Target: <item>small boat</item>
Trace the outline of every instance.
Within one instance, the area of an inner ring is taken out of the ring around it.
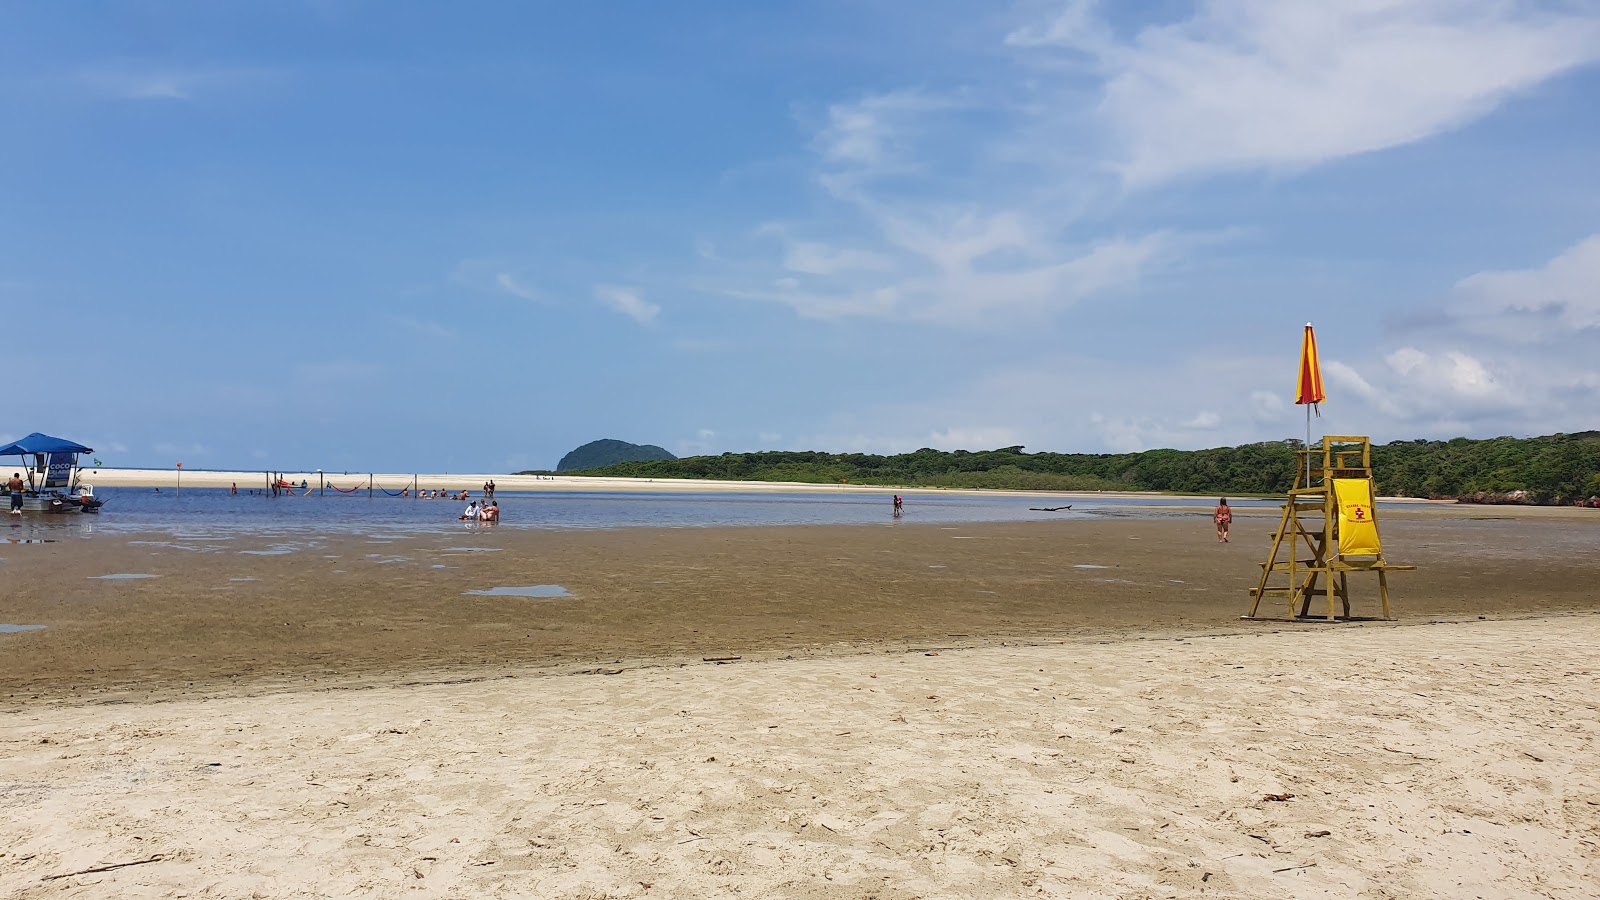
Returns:
[[[104,505],[104,500],[94,496],[92,486],[81,482],[78,461],[79,454],[93,453],[92,448],[37,432],[0,448],[0,457],[15,456],[23,458],[22,470],[16,473],[19,478],[26,472],[21,498],[21,510],[29,512],[58,513],[95,513]],[[0,487],[7,496],[7,508],[10,498],[9,479],[0,472]]]

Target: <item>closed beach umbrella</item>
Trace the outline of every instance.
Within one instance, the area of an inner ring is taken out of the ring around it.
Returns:
[[[1296,405],[1315,405],[1325,401],[1325,396],[1322,381],[1313,326],[1309,322],[1305,327],[1300,358],[1299,377]]]
[[[1311,323],[1307,323],[1304,331],[1300,361],[1296,405],[1307,405],[1306,420],[1306,487],[1310,487],[1310,462],[1311,430],[1310,421],[1312,409],[1316,409],[1320,418],[1320,410],[1316,407],[1325,399],[1314,331]]]

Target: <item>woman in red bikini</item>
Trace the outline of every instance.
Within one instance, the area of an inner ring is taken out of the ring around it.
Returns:
[[[1229,528],[1232,518],[1231,509],[1228,504],[1226,498],[1220,498],[1218,506],[1214,509],[1214,521],[1216,525],[1217,536],[1219,542],[1229,542]]]

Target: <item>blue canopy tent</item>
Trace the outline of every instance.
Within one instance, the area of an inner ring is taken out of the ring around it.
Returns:
[[[0,457],[11,456],[32,457],[32,463],[27,465],[29,490],[36,491],[52,488],[70,488],[78,454],[93,453],[92,448],[70,441],[36,432],[0,448]]]
[[[24,456],[39,453],[72,453],[81,454],[93,452],[92,448],[74,442],[36,432],[0,448],[0,456]]]

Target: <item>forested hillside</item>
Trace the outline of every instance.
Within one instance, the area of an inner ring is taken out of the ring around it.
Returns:
[[[582,474],[660,478],[689,478],[1034,490],[1131,490],[1214,494],[1281,494],[1292,482],[1298,440],[1189,451],[1158,450],[1121,454],[1027,453],[1019,446],[980,452],[925,450],[891,456],[772,451],[625,463],[587,470]],[[1600,431],[1531,438],[1455,439],[1448,441],[1401,441],[1374,447],[1374,465],[1380,493],[1399,496],[1454,497],[1481,492],[1526,491],[1533,502],[1563,502],[1600,493]]]

